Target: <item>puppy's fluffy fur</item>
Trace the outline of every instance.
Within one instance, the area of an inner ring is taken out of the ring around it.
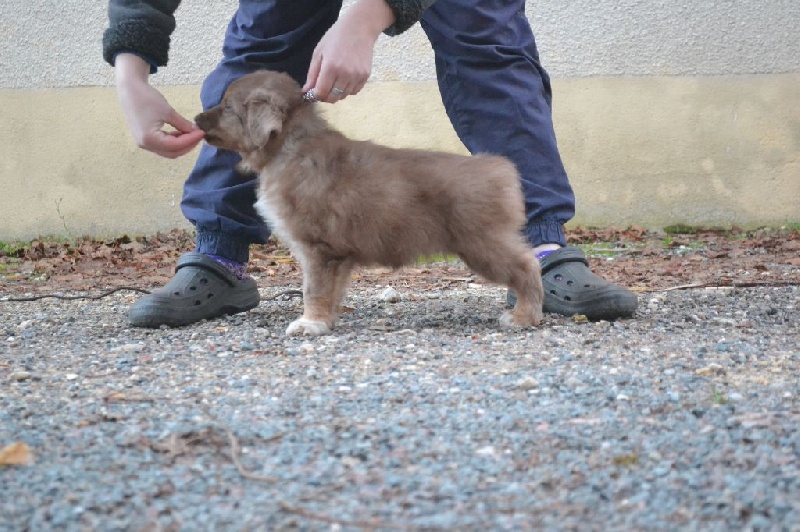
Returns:
[[[501,318],[502,325],[532,326],[541,322],[543,291],[538,263],[520,233],[525,220],[519,176],[513,164],[505,158],[485,155],[472,156],[385,147],[368,142],[350,140],[330,127],[318,114],[314,104],[303,101],[300,86],[286,74],[262,71],[239,78],[227,89],[221,104],[196,117],[196,124],[205,131],[207,143],[242,154],[242,169],[259,174],[256,207],[280,239],[286,243],[303,268],[304,315],[289,326],[286,334],[324,334],[332,331],[354,265],[380,265],[396,267],[411,263],[422,255],[449,253],[458,255],[472,269],[489,280],[507,285],[518,294],[516,307]]]

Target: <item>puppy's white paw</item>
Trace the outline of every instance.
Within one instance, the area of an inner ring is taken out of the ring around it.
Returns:
[[[538,325],[541,320],[532,315],[530,316],[524,316],[523,318],[515,317],[512,311],[506,311],[501,316],[499,320],[501,326],[505,328],[512,328],[519,327],[526,328]]]
[[[299,318],[289,325],[286,330],[286,334],[290,336],[304,335],[309,336],[316,336],[328,334],[332,331],[326,322],[322,321],[311,320],[304,318]]]
[[[500,316],[499,321],[500,325],[505,328],[511,328],[516,326],[513,320],[513,316],[510,311],[506,311]]]

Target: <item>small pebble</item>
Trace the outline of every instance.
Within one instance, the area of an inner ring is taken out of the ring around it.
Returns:
[[[385,302],[392,303],[397,303],[401,301],[402,297],[400,293],[393,287],[388,287],[380,294],[380,299]]]
[[[20,382],[30,379],[32,377],[32,373],[25,371],[17,371],[10,374],[10,380]]]

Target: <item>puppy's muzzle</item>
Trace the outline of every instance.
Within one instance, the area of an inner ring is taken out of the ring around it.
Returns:
[[[217,121],[216,119],[216,115],[213,110],[198,114],[195,118],[195,122],[198,127],[202,130],[207,133],[214,127]]]

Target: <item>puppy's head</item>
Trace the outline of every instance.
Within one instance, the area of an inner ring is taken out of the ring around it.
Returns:
[[[205,140],[211,145],[245,154],[263,149],[282,129],[285,121],[293,109],[303,103],[300,85],[286,74],[268,71],[260,71],[242,77],[233,82],[226,91],[220,104],[195,117],[196,124],[206,133]]]

